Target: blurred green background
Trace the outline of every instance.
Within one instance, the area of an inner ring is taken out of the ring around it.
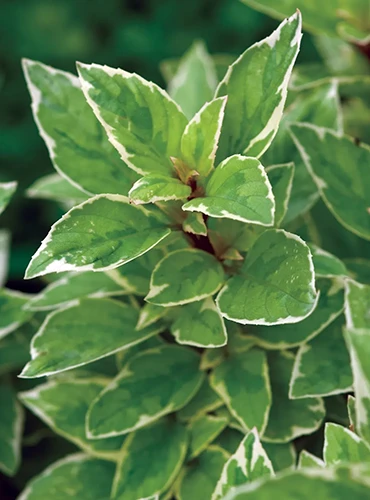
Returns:
[[[12,234],[12,247],[10,265],[9,286],[27,291],[34,291],[38,282],[22,282],[24,271],[30,258],[48,231],[51,225],[62,213],[54,202],[26,199],[23,192],[36,178],[53,171],[47,152],[34,124],[30,108],[30,100],[21,70],[21,58],[25,57],[38,60],[55,67],[73,72],[76,60],[101,63],[134,71],[159,84],[165,85],[159,70],[159,64],[163,59],[180,57],[196,39],[204,39],[211,53],[228,53],[237,56],[251,44],[267,35],[277,26],[278,22],[245,6],[238,0],[16,0],[1,0],[0,33],[0,138],[0,182],[16,180],[20,183],[17,194],[2,218],[2,227],[8,228]],[[317,60],[317,55],[308,35],[306,34],[299,62]]]

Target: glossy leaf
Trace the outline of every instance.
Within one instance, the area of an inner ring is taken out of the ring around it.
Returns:
[[[370,329],[370,286],[366,285],[363,285],[352,280],[346,280],[345,307],[345,312],[347,328],[351,329],[355,328],[357,329],[366,328]]]
[[[19,404],[14,390],[8,385],[2,384],[0,388],[0,470],[7,475],[13,476],[20,465],[21,457],[21,443],[23,427],[23,409]]]
[[[288,209],[288,205],[292,188],[294,173],[294,163],[285,163],[287,164],[274,165],[267,168],[266,171],[267,175],[272,187],[272,190],[275,201],[275,210],[274,225],[279,228],[285,216]]]
[[[189,460],[193,459],[201,454],[208,446],[222,431],[226,426],[228,422],[228,418],[204,414],[192,419],[189,424],[188,429],[190,434],[189,453]]]
[[[303,449],[299,456],[298,468],[307,467],[324,467],[325,463],[320,459],[314,455],[310,453]]]
[[[220,365],[215,368],[210,377],[210,382],[212,387],[216,391],[227,406],[230,412],[237,420],[244,430],[248,431],[255,427],[259,432],[263,432],[267,424],[271,402],[271,392],[265,353],[256,349],[251,350],[234,355],[224,360]]]
[[[34,255],[26,271],[26,278],[32,278],[54,272],[70,271],[107,270],[117,267],[138,257],[152,248],[170,233],[165,221],[158,217],[158,213],[130,205],[125,197],[109,195],[98,195],[70,210],[59,221],[54,224],[38,250]]]
[[[348,272],[344,263],[339,259],[335,256],[316,246],[317,245],[310,244],[310,248],[312,254],[316,277],[328,277],[347,276]]]
[[[197,197],[185,203],[182,210],[200,212],[213,217],[233,219],[243,222],[269,226],[273,225],[275,208],[275,202],[270,183],[263,167],[257,159],[238,155],[234,155],[223,161],[212,174],[206,186],[205,196]]]
[[[32,359],[23,370],[20,376],[24,378],[39,377],[56,373],[83,365],[104,357],[141,342],[159,332],[154,325],[138,332],[136,328],[138,317],[138,311],[126,304],[108,299],[83,299],[73,304],[51,313],[46,319],[37,333],[32,340],[31,349]]]
[[[144,300],[162,306],[169,306],[185,304],[203,299],[212,295],[220,289],[224,279],[224,272],[222,266],[213,255],[198,249],[185,249],[171,252],[158,263],[152,274],[149,293]]]
[[[314,272],[311,254],[306,244],[297,236],[282,230],[270,230],[263,233],[257,240],[248,254],[239,275],[231,278],[219,294],[216,301],[222,315],[228,319],[244,324],[270,325],[299,322],[311,314],[317,303],[317,297],[314,281]]]
[[[95,64],[90,65],[78,63],[77,67],[80,77],[81,85],[87,101],[90,105],[96,116],[106,130],[109,140],[117,150],[127,165],[142,175],[158,173],[171,176],[174,171],[170,158],[178,155],[180,148],[180,140],[187,122],[186,118],[180,109],[164,90],[139,76],[125,71]]]
[[[4,211],[10,200],[17,188],[17,182],[12,181],[14,182],[0,183],[0,214]]]
[[[258,157],[266,150],[276,134],[283,111],[287,93],[287,88],[292,69],[299,50],[301,37],[301,15],[297,13],[287,19],[267,38],[254,44],[241,55],[229,68],[224,78],[219,85],[216,92],[217,96],[228,96],[225,114],[217,157],[219,162],[234,153],[244,154]]]
[[[359,463],[370,462],[370,447],[358,436],[350,430],[340,425],[333,423],[326,423],[325,429],[324,458],[326,465],[335,465],[347,462],[352,463]]]
[[[185,406],[177,413],[178,417],[182,420],[187,420],[194,417],[213,411],[223,405],[223,401],[219,398],[218,394],[214,391],[210,385],[208,376],[203,381],[202,385],[195,395],[189,402],[186,406]]]
[[[149,174],[137,181],[133,186],[129,192],[130,201],[135,205],[150,203],[154,203],[160,201],[180,200],[188,198],[191,194],[191,190],[190,186],[183,184],[179,179],[171,178],[165,175],[157,174]]]
[[[4,337],[16,329],[31,318],[32,314],[31,312],[26,310],[25,306],[30,300],[31,296],[9,289],[3,288],[5,289],[0,289],[0,338]]]
[[[193,397],[203,381],[203,374],[199,370],[199,356],[194,351],[176,346],[163,345],[138,354],[132,358],[119,374],[100,394],[94,401],[89,410],[87,417],[88,436],[91,438],[117,436],[147,425],[165,415],[181,408]],[[152,380],[156,381],[154,386]]]
[[[27,196],[31,198],[46,199],[69,204],[73,206],[82,202],[88,199],[88,195],[83,191],[74,185],[64,177],[63,177],[57,173],[44,176],[35,181],[27,190]]]

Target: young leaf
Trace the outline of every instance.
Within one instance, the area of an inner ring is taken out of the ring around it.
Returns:
[[[152,274],[149,293],[144,300],[162,306],[172,306],[185,304],[203,299],[212,295],[217,292],[222,285],[224,278],[224,272],[222,266],[213,255],[201,250],[195,249],[185,249],[174,251],[165,256],[157,265]]]
[[[198,235],[207,236],[207,227],[205,223],[204,218],[202,213],[193,212],[188,212],[182,226],[184,232],[188,232],[189,233]]]
[[[20,463],[21,457],[21,444],[23,425],[23,409],[18,403],[16,395],[10,386],[3,384],[0,387],[0,470],[10,476],[14,475]]]
[[[237,420],[244,430],[248,431],[255,427],[262,434],[267,424],[271,402],[271,391],[265,352],[255,349],[251,350],[231,356],[223,361],[220,365],[215,368],[210,377],[210,383],[212,387],[219,395],[227,406],[230,412]]]
[[[191,194],[191,190],[190,186],[184,184],[178,179],[161,174],[149,174],[137,181],[133,186],[129,192],[130,201],[135,205],[150,203],[154,203],[159,201],[180,200],[188,198]]]
[[[172,176],[174,169],[170,158],[178,156],[180,149],[180,141],[187,122],[185,116],[168,94],[152,82],[147,81],[138,75],[129,73],[125,71],[95,64],[90,65],[78,63],[77,67],[80,77],[81,85],[87,101],[90,105],[96,116],[106,130],[109,140],[117,150],[129,167],[141,174],[162,174]]]
[[[234,494],[226,496],[224,500],[268,500],[272,498],[277,498],[287,500],[308,500],[314,498],[344,500],[349,498],[358,499],[366,499],[368,495],[368,483],[369,465],[362,465],[353,466],[343,465],[339,467],[317,468],[302,469],[286,472],[272,479],[257,481],[243,485],[238,487]]]
[[[105,270],[113,269],[138,257],[152,248],[171,233],[163,220],[159,218],[156,212],[130,205],[125,197],[116,195],[98,195],[75,207],[68,212],[57,222],[53,225],[49,233],[33,257],[26,271],[26,279],[32,278],[54,272],[70,271]]]
[[[282,230],[268,230],[259,237],[248,254],[239,275],[232,277],[226,284],[217,297],[216,303],[222,315],[228,319],[244,324],[273,325],[287,323],[297,323],[311,314],[317,303],[318,297],[316,293],[314,281],[314,272],[311,254],[306,244],[297,236]]]
[[[301,37],[301,16],[298,12],[286,20],[267,38],[254,44],[241,55],[229,68],[224,78],[217,88],[216,95],[220,96],[227,95],[228,97],[217,157],[220,161],[235,153],[258,157],[266,150],[276,134],[283,111],[286,98],[289,79],[299,50]]]
[[[101,298],[126,294],[125,290],[121,287],[106,274],[102,272],[97,273],[89,272],[83,273],[71,273],[58,280],[51,283],[41,292],[32,298],[25,306],[25,308],[33,311],[44,310],[51,310],[61,306],[67,305],[77,299],[86,297],[95,298]]]
[[[345,339],[349,349],[351,359],[351,363],[354,381],[355,403],[357,425],[357,429],[360,435],[370,444],[370,429],[369,425],[370,411],[370,367],[369,363],[370,355],[370,329],[348,329],[345,333]]]
[[[256,331],[251,333],[256,343],[266,349],[286,349],[299,346],[299,345],[312,339],[322,331],[343,312],[344,294],[343,289],[333,286],[329,280],[322,280],[318,283],[319,297],[317,305],[312,314],[297,324],[268,326],[260,326]]]
[[[75,186],[90,194],[109,193],[126,195],[135,177],[120,159],[118,154],[110,144],[105,134],[86,101],[82,92],[79,80],[76,76],[30,60],[23,60],[24,73],[32,100],[32,108],[35,121],[47,147],[54,166],[58,173],[67,179]]]
[[[178,500],[199,500],[210,499],[224,466],[229,456],[227,452],[218,446],[212,445],[205,450],[196,460],[188,463],[179,479],[179,483],[176,488],[176,496]]]
[[[188,428],[190,435],[189,454],[188,458],[191,460],[200,455],[217,436],[221,433],[228,423],[228,418],[204,414],[192,419],[189,424]]]
[[[287,211],[293,182],[294,172],[294,163],[285,163],[287,164],[274,165],[267,168],[266,171],[267,175],[272,187],[273,196],[275,200],[275,212],[274,225],[278,228],[281,224]]]
[[[118,450],[122,447],[123,437],[116,437],[108,439],[90,440],[86,437],[85,426],[86,413],[90,405],[105,386],[108,380],[94,378],[96,379],[68,379],[52,380],[29,391],[20,393],[19,396],[23,404],[35,414],[57,433],[70,440],[85,451],[93,455],[110,460],[116,460]]]
[[[183,205],[182,210],[200,212],[213,217],[233,219],[243,222],[270,226],[274,223],[275,202],[270,183],[263,167],[257,159],[238,155],[234,155],[223,161],[212,174],[206,186],[205,196],[192,199]]]
[[[189,120],[194,116],[204,104],[212,99],[218,82],[215,65],[205,46],[203,41],[196,41],[191,47],[181,60],[175,73],[169,83],[168,93],[178,103]]]
[[[222,123],[227,99],[227,97],[221,97],[206,103],[202,108],[192,119],[185,128],[181,141],[181,156],[186,165],[191,169],[196,171],[202,177],[207,177],[213,169],[220,136]]]
[[[87,200],[88,196],[85,192],[78,188],[66,179],[57,173],[47,175],[38,179],[28,188],[26,193],[28,197],[33,198],[46,199],[69,204],[73,206]]]
[[[370,185],[367,167],[370,163],[370,148],[365,145],[356,145],[351,138],[340,135],[328,129],[320,128],[307,124],[296,124],[291,126],[292,136],[301,155],[325,203],[336,219],[348,230],[363,238],[370,240],[370,218],[369,214],[370,200]],[[352,203],[355,196],[356,204]]]
[[[49,375],[81,366],[119,351],[141,342],[159,332],[154,325],[138,332],[136,328],[138,317],[138,311],[131,306],[109,299],[83,299],[73,304],[52,313],[48,316],[37,333],[32,340],[31,347],[32,360],[26,365],[20,376],[24,378],[31,378]]]
[[[14,182],[0,183],[0,214],[4,211],[14,193],[15,193],[17,186],[17,182],[12,181]]]
[[[145,428],[131,434],[124,443],[113,484],[112,499],[117,500],[130,500],[145,499],[167,490],[171,485],[181,467],[186,455],[188,440],[188,435],[185,427],[175,421],[168,419],[163,419]]]
[[[300,469],[306,467],[325,467],[325,463],[320,459],[314,455],[303,449],[299,456],[298,468]]]
[[[209,412],[213,411],[223,405],[223,401],[219,397],[217,393],[211,388],[208,376],[203,381],[203,382],[199,390],[186,406],[183,407],[177,414],[178,418],[182,420],[189,420],[190,418],[194,418]]]
[[[93,438],[115,436],[133,431],[183,407],[195,395],[203,380],[203,375],[199,368],[200,358],[196,352],[176,346],[165,345],[138,354],[132,358],[119,374],[100,394],[93,402],[87,415],[88,437]]]
[[[252,429],[243,439],[235,453],[229,458],[224,467],[220,479],[212,496],[212,500],[222,500],[226,494],[231,494],[237,486],[259,479],[264,476],[274,476],[274,471],[271,462],[262,446],[256,429]]]
[[[354,463],[359,463],[370,462],[370,447],[358,436],[353,432],[343,426],[332,423],[326,423],[325,428],[324,457],[326,465],[337,465],[345,462]]]
[[[207,299],[182,306],[180,310],[177,318],[171,327],[171,332],[178,343],[200,347],[221,347],[227,343],[227,333],[223,318],[218,311],[212,298],[208,297]]]
[[[325,415],[325,407],[321,398],[307,398],[291,400],[289,397],[289,383],[294,362],[294,356],[290,353],[282,351],[269,354],[269,372],[271,384],[272,396],[272,405],[270,411],[268,425],[262,437],[263,440],[276,443],[285,443],[294,439],[299,436],[310,434],[319,428]]]
[[[345,287],[345,312],[347,328],[352,329],[370,328],[370,286],[366,285],[363,285],[352,280],[346,280]]]
[[[349,356],[342,333],[343,323],[342,318],[338,318],[314,338],[300,347],[296,356],[290,384],[290,391],[289,395],[291,399],[319,396],[326,396],[343,393],[351,391],[353,380],[351,369]]]
[[[110,494],[115,466],[111,462],[90,457],[84,454],[74,454],[66,457],[54,463],[33,479],[17,499],[22,500],[39,500],[43,499],[66,500],[70,499],[99,500],[110,498]]]
[[[31,312],[26,310],[25,306],[30,300],[31,296],[9,289],[0,289],[0,338],[4,337],[16,329],[31,318],[32,314]]]
[[[348,272],[344,263],[339,259],[330,253],[323,250],[316,246],[317,245],[309,244],[312,254],[316,277],[328,277],[347,276]]]

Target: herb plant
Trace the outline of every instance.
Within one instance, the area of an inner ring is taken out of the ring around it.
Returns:
[[[95,64],[77,64],[78,77],[26,59],[24,66],[34,117],[57,173],[41,179],[31,188],[32,195],[60,200],[68,211],[53,226],[27,267],[26,278],[45,277],[50,281],[40,294],[25,298],[16,306],[9,300],[6,333],[22,322],[43,318],[31,344],[31,357],[19,377],[34,380],[33,388],[18,395],[23,404],[59,434],[82,450],[53,464],[29,484],[20,498],[30,500],[81,498],[126,500],[153,499],[204,500],[270,498],[367,498],[370,468],[370,386],[369,261],[364,259],[370,238],[370,148],[345,134],[350,128],[342,112],[341,97],[362,91],[370,81],[365,75],[345,77],[296,71],[291,78],[301,41],[301,14],[296,11],[267,38],[253,45],[228,66],[223,59],[210,57],[201,41],[195,44],[180,62],[168,61],[163,66],[169,93],[134,73]],[[336,253],[334,241],[347,243]]]

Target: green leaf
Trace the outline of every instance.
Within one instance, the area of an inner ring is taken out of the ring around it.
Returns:
[[[350,275],[358,282],[366,284],[370,284],[370,260],[363,258],[350,258],[344,260],[345,265],[348,270]]]
[[[212,295],[218,291],[222,284],[224,279],[224,272],[222,266],[213,255],[201,250],[195,249],[185,249],[174,251],[170,253],[161,260],[154,269],[151,279],[149,294],[144,298],[149,302],[163,306],[181,305],[200,300]]]
[[[327,207],[338,221],[348,230],[363,238],[370,240],[370,218],[369,214],[370,200],[370,185],[367,168],[370,163],[370,148],[365,145],[356,145],[352,139],[338,134],[328,129],[320,128],[307,124],[296,124],[291,126],[292,136],[301,155]],[[356,203],[352,203],[355,197]]]
[[[286,443],[300,436],[310,434],[319,428],[325,415],[325,407],[321,398],[307,398],[291,400],[289,397],[289,383],[294,362],[294,356],[288,352],[279,352],[269,353],[269,372],[271,384],[272,396],[272,405],[270,411],[268,425],[262,437],[263,440],[276,443]]]
[[[163,345],[138,354],[132,358],[115,379],[100,393],[91,406],[87,415],[87,421],[88,437],[93,438],[115,436],[133,431],[183,407],[193,397],[203,381],[203,375],[199,368],[200,358],[196,352],[176,346]]]
[[[370,417],[370,367],[369,363],[370,355],[370,329],[348,329],[345,333],[345,339],[349,349],[351,359],[351,363],[354,381],[355,403],[357,425],[357,429],[361,437],[365,439],[370,445],[370,429],[369,425]]]
[[[363,285],[352,280],[346,280],[345,285],[345,312],[347,328],[352,329],[370,328],[370,286],[366,285]]]
[[[229,458],[224,467],[220,479],[212,496],[212,500],[222,500],[226,494],[231,494],[237,486],[248,483],[265,476],[272,477],[274,473],[272,465],[259,439],[257,431],[253,429],[245,436],[234,454]]]
[[[244,435],[244,434],[239,431],[235,429],[230,427],[226,427],[222,433],[218,436],[214,442],[215,445],[220,447],[226,451],[231,454],[235,453]]]
[[[44,176],[35,181],[27,190],[27,197],[34,198],[53,200],[58,202],[67,203],[73,206],[82,202],[88,199],[88,195],[62,176],[57,173]]]
[[[52,464],[43,472],[32,480],[19,497],[19,500],[41,500],[45,499],[62,500],[74,499],[93,500],[101,500],[110,498],[110,493],[114,472],[114,465],[110,462],[96,459],[81,453],[68,456]]]
[[[202,177],[207,177],[214,167],[214,163],[218,146],[225,109],[227,97],[221,97],[206,103],[196,115],[192,119],[185,128],[181,141],[181,156],[186,165],[191,169],[196,171]]]
[[[275,443],[263,442],[262,445],[268,456],[272,464],[273,468],[275,472],[279,472],[286,469],[296,469],[296,451],[293,443]]]
[[[122,449],[121,459],[118,465],[113,485],[112,500],[130,500],[145,499],[167,490],[171,485],[179,471],[186,455],[188,440],[187,430],[180,424],[169,419],[161,419],[161,420],[145,428],[131,434],[126,440]]]
[[[23,60],[24,73],[32,100],[32,107],[34,118],[40,133],[48,149],[50,157],[57,172],[70,181],[73,185],[82,189],[89,194],[110,193],[127,194],[132,182],[135,178],[128,168],[120,159],[118,154],[110,144],[105,134],[86,101],[82,92],[79,80],[76,76],[30,60]]]
[[[151,275],[159,260],[161,260],[165,254],[162,248],[157,247],[135,259],[115,269],[107,271],[107,273],[114,281],[128,292],[137,295],[144,296],[149,292]]]
[[[14,475],[20,464],[21,458],[21,443],[23,427],[23,410],[19,404],[16,395],[10,386],[3,384],[0,387],[0,470],[10,476]]]
[[[300,347],[297,354],[295,361],[290,384],[290,391],[289,395],[291,399],[319,396],[326,396],[343,393],[350,392],[352,387],[353,381],[349,356],[342,333],[343,323],[342,318],[338,318],[314,338]]]
[[[73,208],[54,224],[38,250],[34,255],[26,271],[26,279],[32,278],[54,272],[70,271],[105,270],[113,269],[138,257],[152,248],[170,234],[170,230],[166,226],[166,222],[160,218],[157,212],[130,205],[125,197],[114,195],[98,195]]]
[[[4,211],[10,200],[17,188],[17,182],[12,181],[14,182],[0,183],[0,214]]]
[[[283,111],[287,93],[288,84],[292,69],[299,50],[301,35],[301,17],[298,12],[286,20],[267,38],[254,44],[241,55],[229,68],[224,78],[217,88],[216,95],[220,96],[227,95],[228,97],[217,157],[220,161],[235,153],[245,154],[258,157],[266,150],[276,134]]]
[[[259,326],[257,330],[251,332],[253,338],[258,345],[268,349],[285,349],[299,346],[302,342],[307,342],[312,339],[317,335],[341,314],[343,310],[344,296],[343,289],[334,285],[328,280],[322,280],[318,282],[319,296],[317,305],[312,314],[297,324],[268,326]]]
[[[183,210],[200,212],[213,217],[233,219],[243,222],[270,226],[274,223],[275,202],[270,183],[263,167],[257,159],[238,155],[234,155],[223,161],[212,174],[206,186],[205,196],[194,198],[183,205]]]
[[[220,347],[227,344],[227,333],[223,318],[218,311],[212,298],[208,297],[207,299],[182,306],[179,311],[178,316],[171,327],[171,332],[178,343],[200,347]]]
[[[222,315],[228,319],[244,324],[274,325],[278,324],[299,322],[311,314],[317,303],[318,297],[316,293],[314,281],[314,272],[311,254],[306,244],[297,236],[282,230],[268,230],[259,237],[248,254],[239,275],[232,277],[226,284],[217,297],[216,303]]]
[[[0,289],[0,338],[4,337],[16,329],[31,318],[32,314],[31,312],[26,310],[24,307],[30,300],[31,296],[26,294],[9,289]]]
[[[170,80],[168,91],[170,96],[179,104],[187,118],[191,119],[207,101],[211,101],[218,82],[215,65],[205,46],[203,41],[196,41],[191,47],[181,60],[174,75]]]
[[[61,306],[67,305],[75,300],[87,297],[92,298],[100,298],[112,296],[122,295],[126,293],[121,287],[106,274],[102,272],[97,273],[91,272],[83,273],[71,273],[58,280],[51,283],[41,292],[32,298],[25,306],[25,308],[33,311],[44,310],[51,310]]]
[[[325,467],[325,463],[320,459],[314,455],[303,449],[299,456],[298,468],[300,469],[306,467],[315,467],[313,468],[321,467]]]
[[[190,421],[188,428],[190,435],[190,439],[188,459],[191,460],[200,455],[208,446],[225,428],[228,422],[228,418],[205,414],[204,415],[200,415]]]
[[[337,467],[301,469],[284,473],[272,479],[264,480],[240,486],[234,494],[226,496],[224,500],[271,500],[271,498],[277,498],[287,500],[308,500],[312,498],[325,499],[346,500],[350,498],[357,499],[367,499],[369,490],[368,481],[369,468],[368,465],[364,466],[357,465],[352,467],[344,466]]]
[[[359,463],[370,462],[370,447],[358,436],[350,430],[340,425],[333,423],[326,423],[325,428],[324,458],[326,465],[335,465],[347,462],[352,463]]]
[[[201,500],[210,499],[216,485],[225,463],[229,457],[227,452],[217,446],[213,445],[206,450],[195,460],[189,463],[184,470],[177,486],[176,496],[178,500]]]
[[[207,227],[205,223],[204,218],[202,213],[192,212],[188,212],[182,226],[184,232],[188,232],[189,233],[198,235],[207,236]]]
[[[50,314],[32,340],[31,347],[31,353],[32,359],[23,370],[20,376],[24,378],[31,378],[49,375],[80,366],[104,357],[141,342],[159,332],[154,325],[138,332],[136,328],[138,317],[138,311],[129,305],[109,299],[83,299],[71,305]]]
[[[19,396],[23,404],[57,433],[70,440],[89,454],[110,460],[116,460],[118,451],[122,447],[123,437],[117,437],[108,439],[90,440],[86,437],[85,426],[85,421],[87,410],[92,402],[106,385],[109,379],[64,379],[50,381],[29,391],[20,393]]]
[[[191,190],[190,186],[183,184],[179,179],[173,178],[160,174],[150,174],[143,177],[136,182],[129,192],[130,201],[135,205],[150,203],[154,203],[159,201],[180,200],[188,198],[191,194]]]
[[[30,341],[35,332],[33,323],[34,321],[32,318],[31,322],[24,324],[10,335],[5,338],[0,340],[0,375],[15,370],[21,369],[30,359],[29,351]]]
[[[316,277],[328,277],[347,276],[348,272],[344,263],[339,259],[335,256],[328,252],[316,246],[317,245],[310,244],[310,249],[312,254]]]
[[[166,308],[149,303],[145,303],[142,308],[141,306],[138,322],[135,328],[139,331],[155,323],[159,320],[167,315],[168,311]]]
[[[272,190],[275,201],[275,212],[274,225],[279,228],[286,214],[290,197],[293,182],[294,172],[294,163],[285,163],[287,164],[274,165],[267,168],[266,171],[267,175],[272,187]]]
[[[177,414],[178,418],[182,420],[187,420],[191,418],[196,417],[205,413],[213,411],[223,405],[223,403],[216,392],[214,391],[210,385],[208,376],[203,381],[202,385],[195,395],[186,406],[183,407]]]
[[[255,427],[262,434],[267,424],[269,412],[271,404],[271,392],[266,357],[265,353],[257,349],[252,349],[248,351],[236,354],[227,358],[211,372],[210,381],[211,385],[226,404],[230,412],[242,426],[244,430],[248,431]]]
[[[8,273],[9,252],[10,246],[10,232],[4,229],[0,229],[0,264],[1,262],[0,269],[0,287],[4,286],[6,282]],[[198,215],[202,217],[202,214],[195,214]]]
[[[350,429],[357,433],[357,427],[356,408],[355,397],[351,396],[353,395],[348,395],[347,400],[347,408],[350,424]]]
[[[107,133],[109,140],[120,154],[122,159],[134,170],[143,175],[156,173],[171,175],[175,172],[170,157],[175,157],[179,154],[181,136],[185,128],[187,121],[183,113],[166,92],[152,82],[147,81],[138,75],[129,73],[125,71],[95,64],[89,65],[78,63],[77,67],[79,72],[82,89],[88,102]]]

